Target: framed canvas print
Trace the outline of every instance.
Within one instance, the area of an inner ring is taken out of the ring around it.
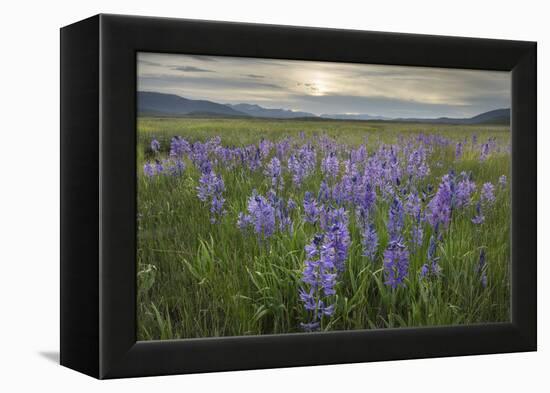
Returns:
[[[106,15],[101,15],[61,28],[61,364],[98,378],[107,378],[525,351],[536,351],[536,43],[526,42]]]

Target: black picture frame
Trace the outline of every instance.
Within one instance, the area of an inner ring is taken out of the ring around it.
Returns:
[[[97,378],[110,378],[343,363],[527,351],[535,351],[537,346],[536,285],[536,149],[537,118],[536,42],[529,42],[324,29],[111,15],[101,14],[61,29],[61,364]],[[269,58],[512,71],[512,201],[511,322],[480,325],[394,329],[136,342],[136,55],[137,51]]]

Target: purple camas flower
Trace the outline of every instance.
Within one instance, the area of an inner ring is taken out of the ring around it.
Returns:
[[[317,205],[317,202],[309,191],[305,193],[303,202],[304,214],[304,221],[315,224],[319,217],[319,209]]]
[[[275,209],[267,199],[261,195],[256,194],[258,193],[254,189],[252,196],[249,198],[248,203],[247,210],[249,214],[247,215],[240,213],[237,224],[241,229],[245,229],[248,225],[252,226],[254,231],[259,238],[269,238],[275,233],[276,223]]]
[[[322,203],[327,202],[329,201],[331,194],[330,188],[329,187],[327,183],[323,180],[321,183],[319,192],[318,197],[318,201]]]
[[[238,214],[237,227],[243,231],[250,227],[253,223],[252,218],[250,215],[244,214],[241,212]]]
[[[174,163],[169,168],[172,175],[176,176],[180,175],[184,172],[185,168],[185,163],[180,159],[176,159]]]
[[[455,159],[458,160],[462,158],[463,154],[463,144],[462,142],[458,142],[456,145],[455,150]]]
[[[436,255],[437,249],[437,235],[431,235],[427,255],[427,263],[422,266],[421,271],[421,277],[424,278],[430,275],[439,276],[441,269],[438,263],[439,259]]]
[[[159,160],[155,160],[155,172],[158,174],[162,174],[164,170],[164,166],[162,162]]]
[[[225,201],[223,197],[220,192],[220,194],[214,194],[212,197],[210,210],[211,214],[211,218],[210,219],[212,223],[216,223],[218,217],[224,214],[223,206]]]
[[[254,172],[260,168],[261,166],[261,153],[260,149],[253,145],[247,148],[247,164],[250,171]]]
[[[155,174],[155,170],[153,166],[150,162],[146,162],[143,167],[145,176],[149,177],[153,177]]]
[[[480,277],[480,281],[483,288],[486,288],[487,284],[487,267],[486,254],[485,249],[482,248],[480,251],[479,259],[477,268],[477,272]]]
[[[277,220],[279,230],[283,233],[286,229],[291,234],[293,230],[293,224],[289,214],[290,210],[289,211],[288,205],[285,205],[284,200],[278,197],[272,189],[268,194],[268,200],[270,204],[274,207],[276,222]]]
[[[190,155],[191,160],[194,164],[201,172],[203,174],[209,173],[212,169],[212,164],[209,158],[208,150],[207,145],[200,142],[197,142],[192,145],[192,149]]]
[[[191,153],[191,148],[189,143],[184,139],[178,136],[172,138],[170,146],[170,157],[176,159],[181,159],[185,155]]]
[[[476,215],[472,218],[472,222],[477,225],[482,224],[485,220],[485,218],[482,212],[481,208],[481,204],[479,201],[476,206]]]
[[[490,148],[489,143],[485,143],[481,145],[480,161],[485,161],[488,157],[490,150]]]
[[[453,207],[454,207],[455,197],[454,173],[451,171],[448,175],[443,176],[442,180],[434,197],[427,205],[427,214],[426,216],[429,223],[434,227],[438,225],[448,226],[451,220]]]
[[[295,201],[291,198],[289,198],[287,202],[287,206],[289,211],[292,211],[296,209],[297,207],[297,205]]]
[[[160,142],[155,138],[154,137],[151,141],[150,145],[151,149],[154,153],[158,153],[160,151],[161,145],[160,147]]]
[[[373,187],[368,183],[364,185],[363,192],[359,192],[356,208],[356,213],[357,219],[363,227],[366,224],[371,214],[372,209],[373,210],[376,199],[376,193]]]
[[[506,175],[503,175],[499,177],[499,185],[503,188],[505,188],[507,184],[507,179]]]
[[[271,183],[273,187],[283,186],[282,185],[281,181],[280,183],[281,177],[281,165],[280,161],[277,157],[273,157],[267,166],[265,173],[266,177],[267,176],[271,179]]]
[[[225,201],[223,197],[223,193],[225,190],[225,185],[222,177],[212,172],[202,174],[199,180],[199,185],[197,188],[197,197],[203,202],[210,203],[211,221],[213,223],[217,221],[218,217],[224,214],[223,205]]]
[[[427,158],[426,150],[421,146],[409,153],[407,165],[407,175],[418,178],[423,178],[427,176],[430,172],[429,167],[426,160]],[[393,156],[391,161],[395,164],[397,161],[397,157]]]
[[[283,160],[287,154],[290,148],[290,138],[287,137],[281,141],[276,144],[276,155],[279,159],[280,161],[284,161]]]
[[[420,212],[420,210],[415,218],[415,221],[411,228],[411,239],[413,244],[417,246],[421,246],[423,241],[423,236],[422,217]]]
[[[409,257],[408,251],[402,241],[402,233],[404,222],[403,206],[400,200],[395,196],[390,207],[387,227],[389,236],[389,242],[384,253],[384,266],[385,284],[395,289],[398,286],[403,284],[404,280],[408,273]]]
[[[305,267],[301,278],[307,288],[300,288],[299,295],[306,309],[312,313],[311,320],[306,323],[302,324],[302,328],[309,331],[317,329],[320,325],[323,316],[331,317],[335,310],[335,304],[330,304],[332,296],[336,294],[335,288],[339,274],[345,270],[345,262],[347,257],[350,240],[347,215],[344,208],[325,211],[325,233],[315,235],[311,243],[305,247],[306,253]]]
[[[420,198],[419,198],[417,193],[413,192],[411,192],[407,198],[404,208],[405,208],[405,212],[412,217],[416,218],[416,217],[420,215],[421,209],[421,203]]]
[[[368,257],[369,259],[373,260],[375,256],[378,249],[378,236],[375,227],[372,223],[365,223],[362,230],[362,251],[363,249],[362,255]]]
[[[485,203],[492,204],[496,199],[494,193],[494,185],[488,182],[483,184],[481,194],[481,201]]]
[[[313,331],[319,329],[323,316],[331,317],[335,310],[334,304],[329,304],[332,296],[336,293],[335,289],[337,277],[336,268],[334,264],[335,249],[327,245],[327,240],[323,234],[318,234],[313,237],[312,242],[305,247],[306,255],[305,265],[302,274],[302,281],[304,286],[299,288],[299,296],[305,308],[310,315],[310,321],[301,324],[302,328],[307,331]]]
[[[350,241],[350,236],[348,228],[348,219],[347,214],[343,208],[338,208],[340,209],[329,210],[326,215],[325,239],[323,246],[326,255],[330,255],[334,258],[332,261],[338,272],[343,272],[345,269],[345,262],[347,258]]]
[[[427,277],[429,274],[429,265],[427,264],[423,264],[425,265],[422,265],[420,273],[420,277],[423,278]]]
[[[322,172],[326,177],[331,178],[335,178],[338,176],[339,170],[339,163],[338,158],[337,158],[335,153],[331,152],[322,160],[321,167]]]
[[[302,165],[294,154],[291,154],[291,155],[288,160],[287,164],[288,168],[292,175],[292,179],[295,186],[299,187],[301,184],[305,176],[305,170]]]
[[[266,139],[262,139],[260,142],[258,147],[260,154],[261,159],[265,159],[269,154],[274,145],[273,142],[270,141]]]
[[[354,163],[363,163],[366,159],[368,154],[365,145],[361,145],[356,149],[352,150],[351,155],[351,161]]]
[[[384,252],[384,259],[383,263],[384,269],[385,284],[389,286],[393,289],[397,288],[399,286],[404,285],[404,281],[408,274],[409,262],[409,254],[404,244],[400,243],[399,241],[391,240]]]
[[[464,207],[470,205],[472,196],[476,189],[476,184],[472,181],[470,176],[464,172],[461,173],[462,179],[457,185],[455,198],[457,208]]]
[[[355,203],[359,202],[363,190],[361,188],[361,182],[362,178],[357,169],[357,165],[346,159],[345,164],[345,171],[340,182],[336,184],[333,190],[333,198],[338,204],[351,203]]]
[[[397,241],[401,239],[402,231],[404,223],[403,206],[400,200],[396,197],[395,197],[390,207],[388,224],[387,225],[390,241]]]

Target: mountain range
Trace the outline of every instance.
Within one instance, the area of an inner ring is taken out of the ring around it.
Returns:
[[[486,112],[470,118],[451,118],[447,117],[433,118],[393,118],[363,114],[324,114],[320,116],[306,112],[283,109],[275,109],[265,108],[255,104],[242,103],[238,104],[222,104],[204,100],[192,100],[177,95],[152,92],[138,92],[138,115],[143,116],[194,117],[242,117],[284,119],[314,119],[365,120],[392,121],[449,124],[510,124],[510,109],[498,109]]]
[[[294,111],[285,109],[270,109],[264,108],[258,105],[252,104],[242,104],[231,105],[231,104],[226,105],[233,109],[243,113],[249,116],[255,117],[266,118],[275,118],[288,119],[302,117],[318,117],[311,113],[298,111]]]

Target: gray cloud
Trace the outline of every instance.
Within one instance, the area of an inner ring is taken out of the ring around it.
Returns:
[[[196,60],[208,62],[217,62],[216,58],[212,57],[213,56],[201,55],[187,55],[185,56]]]
[[[184,72],[213,72],[213,71],[206,69],[201,68],[192,66],[173,66],[172,69]]]
[[[262,79],[266,77],[264,75],[252,74],[244,74],[243,76],[256,79]]]
[[[163,66],[162,64],[146,60],[142,59],[139,59],[138,62],[143,65],[156,66]]]

